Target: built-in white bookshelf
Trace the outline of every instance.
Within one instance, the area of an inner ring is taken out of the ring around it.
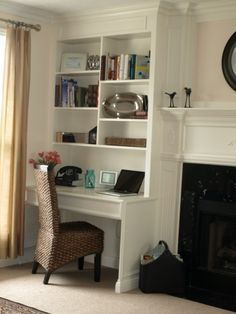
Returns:
[[[148,115],[144,117],[133,117],[117,118],[109,115],[104,109],[103,102],[109,97],[118,93],[132,93],[142,95],[146,95],[149,100],[151,77],[140,79],[123,79],[109,80],[106,76],[105,80],[100,80],[101,72],[101,58],[100,61],[100,69],[92,70],[85,69],[77,71],[61,71],[61,62],[63,53],[86,53],[88,57],[89,55],[110,56],[125,54],[131,54],[149,56],[151,49],[151,32],[141,32],[143,33],[119,34],[89,38],[79,38],[71,40],[62,40],[57,42],[57,59],[55,75],[55,85],[63,78],[75,80],[80,87],[85,88],[89,85],[93,85],[98,84],[98,96],[97,107],[88,107],[85,103],[78,107],[73,105],[63,106],[55,101],[54,106],[54,110],[53,145],[62,157],[63,164],[71,164],[80,166],[84,171],[88,168],[94,168],[97,176],[100,170],[105,169],[119,171],[123,168],[144,171],[148,178],[150,166],[148,157],[146,159],[149,148],[148,138],[151,128],[149,127],[150,119]],[[87,133],[97,126],[96,143],[58,142],[57,132],[72,133]],[[113,145],[107,144],[107,138],[120,138],[142,140],[141,146],[129,145]],[[149,195],[149,190],[144,185],[142,188],[146,196]],[[148,101],[148,112],[153,105]],[[150,180],[146,178],[145,181]]]

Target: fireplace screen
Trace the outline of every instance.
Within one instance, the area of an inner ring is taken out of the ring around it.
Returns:
[[[236,167],[193,164],[184,164],[183,170],[181,202],[179,233],[179,252],[185,263],[187,271],[187,287],[189,287],[189,295],[199,296],[202,291],[208,291],[210,300],[214,292],[216,296],[216,302],[218,302],[218,294],[226,296],[230,299],[234,300],[231,308],[235,309],[236,283]]]
[[[209,242],[208,265],[209,270],[216,270],[223,271],[232,272],[236,274],[236,223],[224,221],[215,221],[210,224],[209,233],[210,231]]]

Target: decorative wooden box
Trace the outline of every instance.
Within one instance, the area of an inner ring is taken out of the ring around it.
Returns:
[[[72,142],[77,143],[88,143],[88,133],[79,133],[61,132],[56,132],[56,142],[66,142],[68,143]]]
[[[112,137],[106,137],[105,140],[105,144],[108,145],[124,146],[137,147],[146,147],[146,139],[144,138],[130,138]]]

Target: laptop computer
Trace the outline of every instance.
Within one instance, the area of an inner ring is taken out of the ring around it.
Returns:
[[[113,189],[111,189],[104,191],[99,191],[96,193],[102,194],[116,196],[126,196],[137,195],[138,193],[144,178],[145,173],[141,171],[137,171],[122,169],[119,175],[116,183]]]

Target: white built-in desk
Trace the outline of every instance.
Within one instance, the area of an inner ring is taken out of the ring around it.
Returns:
[[[59,209],[68,210],[84,214],[112,219],[121,220],[120,250],[119,255],[119,262],[118,279],[115,286],[115,291],[119,293],[127,291],[138,287],[139,267],[140,255],[144,253],[148,249],[154,245],[154,231],[156,199],[139,195],[135,196],[119,197],[105,195],[96,193],[96,189],[86,189],[82,187],[62,187],[57,187]],[[26,203],[32,205],[38,206],[37,194],[34,186],[27,187],[26,194]]]

